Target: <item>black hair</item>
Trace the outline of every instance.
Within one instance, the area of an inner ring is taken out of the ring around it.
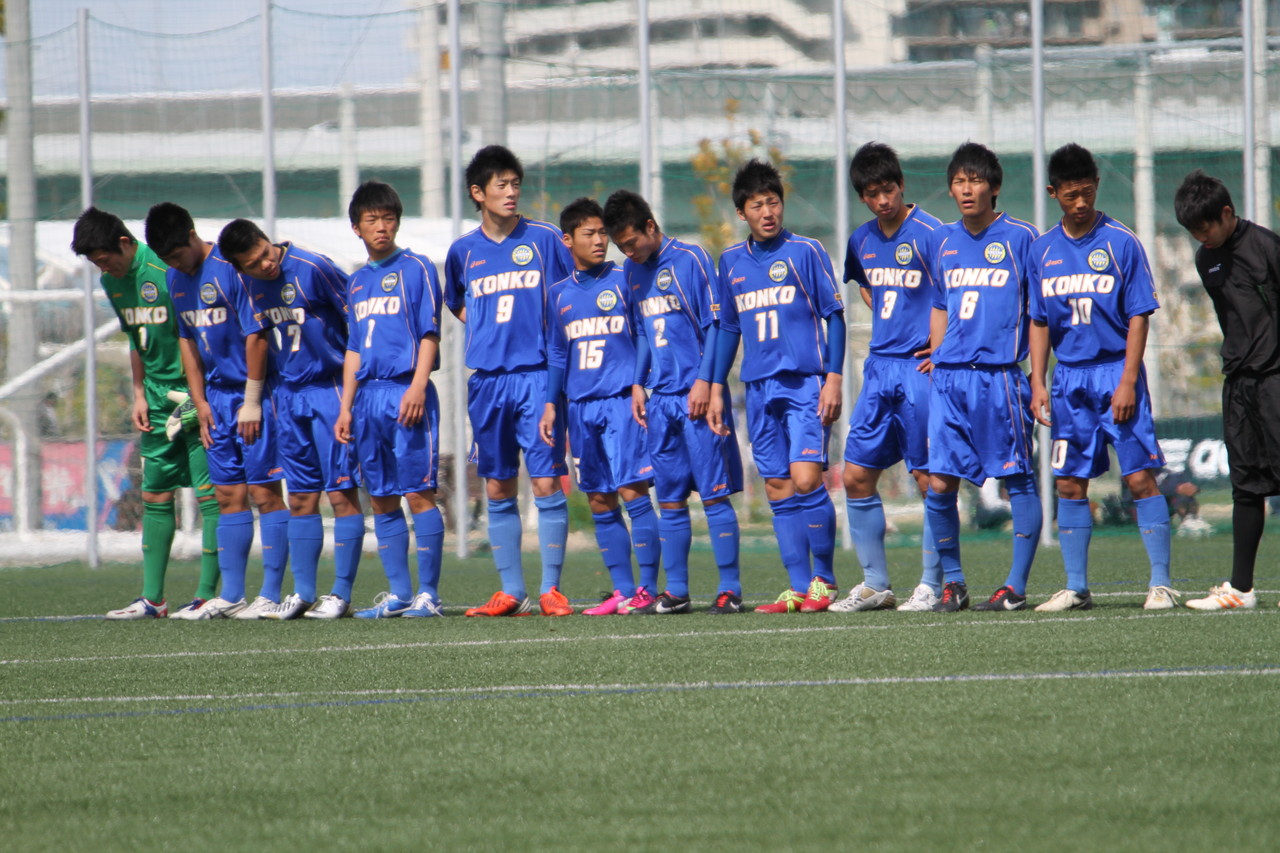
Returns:
[[[948,185],[961,173],[971,174],[985,181],[992,187],[993,205],[1002,185],[1003,173],[999,158],[992,150],[978,143],[967,142],[962,144],[955,150],[947,168],[947,179]]]
[[[385,182],[370,180],[359,185],[353,194],[348,207],[348,214],[351,225],[356,225],[363,214],[373,212],[392,212],[399,221],[403,214],[403,204],[395,189]]]
[[[1225,184],[1219,179],[1208,175],[1198,168],[1187,175],[1175,194],[1174,207],[1177,220],[1185,229],[1192,230],[1221,221],[1225,207],[1231,207],[1235,212],[1235,206]]]
[[[657,224],[650,206],[642,196],[632,191],[621,189],[611,194],[604,205],[603,223],[611,237],[615,237],[627,228],[632,228],[638,233],[644,232],[648,222],[652,221]]]
[[[588,197],[580,197],[569,204],[561,211],[559,223],[563,233],[572,237],[574,231],[590,218],[594,217],[599,218],[603,221],[603,211],[597,201]]]
[[[1054,151],[1048,161],[1047,167],[1049,184],[1055,188],[1061,187],[1064,183],[1076,181],[1096,181],[1100,176],[1095,160],[1089,150],[1075,143],[1069,143]]]
[[[116,254],[122,254],[120,239],[125,238],[136,244],[136,239],[118,216],[92,206],[83,211],[75,222],[71,247],[74,253],[86,257],[91,254],[100,251]]]
[[[757,159],[752,159],[738,169],[732,185],[732,198],[736,210],[743,210],[748,200],[757,194],[766,193],[776,194],[780,201],[784,200],[783,182],[777,168],[771,164]]]
[[[155,253],[162,258],[189,244],[191,232],[196,228],[190,213],[184,208],[172,202],[162,202],[151,207],[145,221],[145,235],[148,244]]]
[[[489,145],[478,150],[466,168],[464,175],[467,187],[478,186],[483,190],[496,175],[506,172],[514,172],[518,180],[523,181],[524,173],[521,162],[512,151],[502,145]],[[481,207],[480,203],[473,200],[478,211]]]
[[[222,255],[239,270],[239,266],[235,260],[236,256],[246,253],[254,249],[260,240],[270,242],[268,238],[258,225],[248,219],[238,218],[228,223],[222,230],[216,243]]]
[[[861,146],[851,159],[849,169],[850,181],[856,193],[860,196],[867,187],[887,182],[904,186],[904,177],[899,159],[895,151],[887,145],[879,142],[870,142]]]

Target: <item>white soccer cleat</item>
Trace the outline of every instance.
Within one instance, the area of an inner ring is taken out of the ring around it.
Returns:
[[[304,618],[332,620],[349,615],[350,603],[339,596],[331,594],[326,594],[321,596],[317,603],[303,614]]]
[[[1072,610],[1088,610],[1093,608],[1092,594],[1088,591],[1080,593],[1070,589],[1063,589],[1051,596],[1049,600],[1034,608],[1036,612],[1062,612]]]
[[[144,598],[140,597],[123,608],[108,612],[104,618],[110,621],[129,621],[159,618],[165,618],[168,614],[167,602],[162,601],[158,604],[152,604]]]
[[[197,615],[198,611],[207,601],[201,598],[196,598],[182,607],[170,613],[169,619],[191,621],[198,619]]]
[[[1209,595],[1204,598],[1188,600],[1185,604],[1190,609],[1205,611],[1240,609],[1254,609],[1257,604],[1256,596],[1252,590],[1245,592],[1234,589],[1228,581],[1218,586],[1211,587]]]
[[[246,607],[246,602],[242,599],[236,602],[230,602],[220,596],[207,601],[195,613],[191,618],[198,621],[215,619],[230,618],[234,616]]]
[[[405,618],[418,618],[441,617],[445,615],[440,602],[428,592],[420,592],[413,600],[409,609],[400,614]]]
[[[922,583],[915,587],[909,599],[898,605],[897,610],[904,612],[932,612],[933,607],[938,603],[940,597],[926,584]]]
[[[261,619],[279,621],[291,620],[300,616],[310,608],[312,603],[304,600],[296,593],[292,593],[284,598],[280,604],[276,605],[270,610],[262,614]]]
[[[832,603],[828,609],[834,612],[853,612],[894,608],[897,599],[891,589],[887,589],[878,591],[864,583],[858,583],[846,598]]]
[[[1164,610],[1176,608],[1177,598],[1182,594],[1167,586],[1151,586],[1143,606],[1145,610]]]
[[[234,614],[234,618],[241,620],[256,620],[264,618],[267,614],[272,612],[277,608],[278,603],[262,595],[256,597],[252,603]]]

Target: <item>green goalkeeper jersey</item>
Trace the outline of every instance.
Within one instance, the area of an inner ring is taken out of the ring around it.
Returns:
[[[165,385],[185,385],[185,376],[181,362],[175,313],[166,282],[167,267],[147,245],[139,242],[133,264],[124,278],[103,274],[100,280],[133,351],[137,352],[142,362],[145,378],[153,383]]]

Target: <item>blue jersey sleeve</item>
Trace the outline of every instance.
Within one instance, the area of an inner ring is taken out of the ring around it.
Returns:
[[[729,280],[732,275],[732,266],[726,253],[721,256],[713,291],[715,295],[715,301],[712,306],[719,319],[719,327],[724,331],[740,335],[739,320],[738,315],[734,301],[728,287]]]
[[[852,281],[856,282],[862,287],[870,288],[870,283],[859,257],[860,251],[858,238],[860,231],[855,231],[850,237],[847,244],[843,280],[847,282]]]
[[[548,355],[547,360],[549,368],[559,368],[562,372],[566,369],[568,358],[568,343],[559,310],[561,295],[570,280],[564,279],[551,286],[546,309],[546,321],[548,329]]]

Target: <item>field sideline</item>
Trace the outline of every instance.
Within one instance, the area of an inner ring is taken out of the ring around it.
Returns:
[[[1272,850],[1280,828],[1274,793],[1279,788],[1280,582],[1274,533],[1259,554],[1259,610],[1226,614],[1142,611],[1146,560],[1137,535],[1095,535],[1093,553],[1094,611],[1063,614],[857,614],[467,619],[453,616],[492,593],[497,578],[488,559],[448,560],[442,588],[449,619],[326,623],[104,623],[96,615],[136,597],[137,566],[0,569],[0,833],[12,850],[408,850],[437,849],[640,850]],[[1174,542],[1175,587],[1199,597],[1229,572],[1229,535]],[[974,536],[963,544],[972,595],[983,598],[1003,579],[1008,540]],[[572,554],[563,585],[578,607],[596,600],[608,581],[594,554]],[[775,554],[743,555],[748,602],[771,601],[785,582]],[[1062,586],[1061,557],[1047,549],[1039,556],[1028,593],[1036,604]],[[905,596],[918,577],[918,549],[898,546],[889,555],[897,590]],[[705,611],[715,590],[708,552],[694,553],[694,606]],[[360,604],[384,588],[377,560],[366,557],[355,591]],[[170,605],[181,604],[194,584],[194,563],[170,569]],[[860,577],[849,555],[840,555],[837,572],[846,589]],[[526,555],[526,578],[536,583],[536,555]]]

